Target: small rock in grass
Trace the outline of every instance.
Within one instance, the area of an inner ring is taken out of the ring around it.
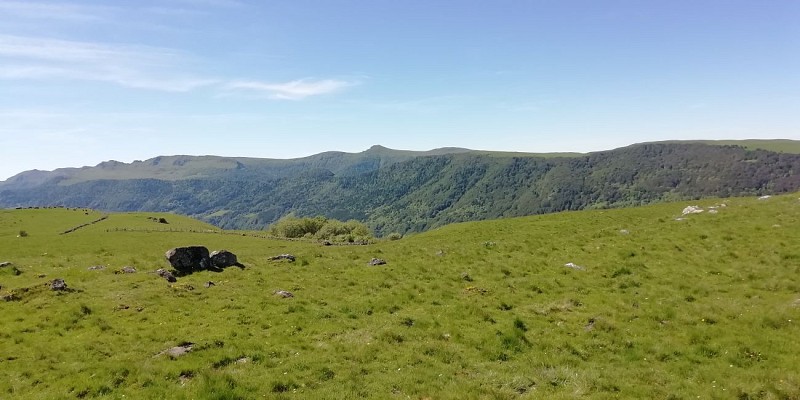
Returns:
[[[12,265],[12,263],[7,261],[5,262],[0,262],[0,268],[5,267]]]
[[[630,233],[629,230],[625,229],[621,229],[619,232],[620,234],[627,235]]]
[[[96,266],[91,266],[87,268],[87,269],[91,271],[104,270],[106,267],[102,265],[94,265]]]
[[[270,261],[288,260],[289,262],[293,262],[297,259],[294,255],[288,254],[283,254],[275,256],[269,258]]]
[[[584,270],[584,267],[577,265],[571,262],[569,262],[564,265],[565,267],[577,270]]]
[[[763,195],[765,196],[761,196],[757,199],[760,200],[766,200],[772,197],[773,196],[767,195]]]
[[[209,288],[215,286],[215,283],[213,281],[209,281],[204,284],[205,289],[206,288]]]
[[[137,271],[134,267],[130,266],[126,266],[120,269],[122,270],[118,271],[124,274],[127,274],[136,273]]]
[[[183,372],[179,377],[179,379],[181,386],[185,386],[194,376],[193,373],[189,372]]]
[[[192,351],[194,344],[189,342],[180,345],[165,350],[157,355],[166,355],[172,358],[176,358],[184,355]]]
[[[283,290],[277,290],[279,291],[275,291],[274,294],[279,296],[283,298],[291,298],[295,296],[290,292]]]
[[[67,285],[65,281],[62,279],[58,278],[53,280],[50,284],[50,286],[51,290],[56,291],[63,291],[67,290]]]
[[[384,265],[388,263],[385,260],[376,258],[372,258],[368,265],[373,266]]]
[[[177,280],[174,275],[170,272],[164,269],[157,269],[155,273],[169,282],[176,282]]]
[[[683,209],[682,215],[695,214],[704,212],[704,210],[698,206],[687,206],[687,207]]]
[[[489,293],[488,289],[471,286],[468,286],[470,287],[465,288],[465,291],[471,293],[476,293],[484,295]]]

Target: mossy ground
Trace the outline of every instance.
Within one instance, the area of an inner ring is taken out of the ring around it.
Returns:
[[[19,274],[0,268],[0,295],[18,294],[16,301],[0,302],[0,398],[164,398],[207,399],[262,398],[421,398],[444,399],[485,398],[800,398],[800,201],[797,194],[762,200],[743,198],[676,203],[617,210],[598,210],[453,225],[403,239],[364,246],[323,246],[313,243],[278,241],[223,232],[189,218],[159,214],[111,214],[108,219],[63,236],[58,233],[98,218],[101,213],[61,209],[0,211],[0,261],[12,261]],[[170,247],[195,244],[235,252],[246,267],[196,273],[171,284],[149,272],[168,266],[163,255]],[[724,202],[727,206],[676,221],[685,205],[715,206]],[[174,360],[159,352],[186,342],[194,343],[193,351]],[[51,292],[44,284],[55,278],[66,279],[70,292]],[[268,257],[287,252],[298,256],[294,263],[267,261]],[[372,257],[386,259],[388,265],[373,267],[366,265]],[[128,264],[139,271],[133,275],[113,273]],[[286,299],[273,295],[276,290],[291,290],[295,297]],[[170,224],[160,224],[147,217],[166,217]],[[87,270],[92,265],[105,265],[105,270]],[[564,267],[569,261],[584,269]],[[28,237],[16,237],[24,229]]]

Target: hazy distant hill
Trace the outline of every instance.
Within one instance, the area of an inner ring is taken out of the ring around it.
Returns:
[[[395,163],[423,156],[468,152],[472,150],[457,148],[443,148],[427,151],[413,151],[395,150],[376,145],[361,153],[326,152],[298,159],[268,159],[237,157],[175,155],[171,156],[161,156],[143,161],[135,161],[129,164],[111,160],[99,164],[93,167],[71,168],[63,168],[52,171],[27,171],[16,175],[1,184],[14,189],[36,186],[47,183],[56,183],[64,185],[97,180],[157,179],[170,181],[188,179],[226,178],[231,179],[273,179],[309,173],[309,171],[327,171],[339,176],[352,175],[371,171]]]
[[[428,152],[399,151],[376,146],[357,154],[330,152],[293,160],[269,160],[244,158],[168,156],[130,164],[107,162],[91,168],[57,170],[49,173],[36,171],[19,174],[0,186],[0,206],[60,205],[124,211],[166,211],[195,216],[224,228],[262,228],[291,212],[300,215],[323,215],[339,219],[357,219],[366,222],[379,233],[420,231],[455,222],[590,208],[627,206],[661,201],[712,196],[758,195],[800,190],[800,155],[698,143],[650,143],[583,155],[553,156],[469,151],[465,149],[441,149]]]

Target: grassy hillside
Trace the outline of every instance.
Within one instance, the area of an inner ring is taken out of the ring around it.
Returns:
[[[0,303],[0,398],[174,398],[193,399],[270,398],[424,398],[447,399],[482,398],[800,398],[799,342],[800,328],[800,202],[795,194],[759,200],[754,197],[675,203],[628,209],[586,211],[451,225],[399,240],[367,246],[323,247],[309,243],[270,240],[213,232],[204,224],[170,214],[117,214],[63,236],[58,232],[98,219],[102,214],[68,210],[13,210],[0,212],[0,260],[14,263],[0,269],[0,295],[17,299]],[[171,284],[149,272],[167,266],[163,253],[171,247],[194,244],[233,251],[247,268],[195,273]],[[160,352],[187,342],[195,344],[191,353],[172,359]],[[55,278],[64,278],[73,292],[52,292],[43,285]],[[298,256],[294,263],[268,261],[268,257],[286,252]],[[706,212],[681,216],[686,205],[700,205]],[[373,256],[387,260],[387,266],[366,266]],[[114,274],[122,266],[135,266],[137,274]],[[275,297],[275,290],[290,290],[294,298]],[[160,224],[147,217],[166,218],[170,224]],[[104,264],[105,270],[86,269]],[[24,229],[28,237],[15,237]]]

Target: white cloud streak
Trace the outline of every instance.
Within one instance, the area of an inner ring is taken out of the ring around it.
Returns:
[[[104,20],[102,13],[105,9],[101,7],[90,7],[70,4],[21,1],[5,1],[0,1],[0,14],[9,17],[20,17],[34,19],[42,19],[65,20],[80,22],[94,22]]]
[[[197,63],[192,58],[178,50],[147,46],[85,42],[7,35],[0,34],[0,80],[69,80],[103,82],[115,84],[123,87],[171,92],[186,92],[207,87],[229,94],[239,93],[256,95],[278,100],[299,100],[314,96],[337,92],[357,83],[333,79],[303,79],[275,83],[250,80],[235,80],[204,77],[183,72],[186,65]]]
[[[130,88],[148,89],[172,92],[183,92],[217,83],[218,80],[192,76],[175,72],[176,66],[186,62],[187,57],[174,50],[147,46],[115,45],[4,35],[0,35],[0,79],[13,80],[44,80],[53,79],[107,82]]]
[[[291,100],[300,100],[307,97],[333,93],[350,86],[356,85],[356,83],[333,79],[313,80],[308,78],[282,83],[271,83],[252,81],[235,81],[225,85],[225,88],[231,91],[243,91],[252,93],[263,94],[272,99]]]

